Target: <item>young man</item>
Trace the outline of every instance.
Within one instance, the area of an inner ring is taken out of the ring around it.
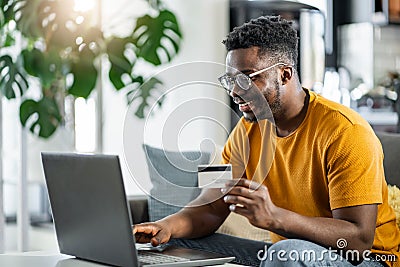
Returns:
[[[257,264],[257,256],[263,266],[299,266],[300,262],[306,266],[326,265],[345,266],[362,262],[362,266],[377,266],[399,264],[400,233],[395,223],[395,214],[388,204],[388,193],[383,170],[383,155],[380,143],[368,123],[355,112],[301,87],[296,69],[298,40],[296,31],[292,27],[291,23],[279,17],[261,17],[234,29],[224,42],[228,52],[226,59],[227,73],[218,79],[242,111],[243,117],[230,135],[223,152],[223,163],[232,163],[234,177],[240,177],[219,192],[212,190],[205,191],[193,204],[207,203],[197,207],[187,207],[175,214],[156,222],[137,225],[133,228],[138,242],[151,242],[155,245],[179,238],[180,244],[208,249],[218,249],[221,253],[223,241],[229,246],[223,250],[234,254],[241,263]],[[264,256],[257,252],[263,245],[259,242],[239,240],[227,236],[211,235],[222,224],[231,211],[246,217],[254,226],[271,231],[272,240],[275,244],[267,248]],[[393,262],[393,255],[397,255],[397,262]],[[209,199],[218,199],[209,203]],[[254,260],[247,260],[250,255]]]

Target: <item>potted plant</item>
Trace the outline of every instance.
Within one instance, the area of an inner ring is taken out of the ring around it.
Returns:
[[[21,124],[40,137],[49,138],[63,121],[62,102],[67,95],[88,98],[97,85],[101,61],[106,60],[111,64],[107,75],[115,89],[134,88],[127,91],[128,102],[135,100],[140,101],[135,115],[142,119],[152,93],[161,81],[155,78],[147,80],[135,68],[137,61],[144,61],[153,65],[159,65],[170,61],[178,53],[182,35],[175,15],[165,7],[161,0],[144,0],[149,6],[150,13],[136,19],[136,24],[127,36],[105,36],[94,13],[76,9],[74,0],[0,0],[0,30],[1,34],[0,45],[0,94],[9,99],[21,97],[20,118]],[[40,88],[39,97],[29,97],[26,93],[30,87],[31,81],[36,81]]]

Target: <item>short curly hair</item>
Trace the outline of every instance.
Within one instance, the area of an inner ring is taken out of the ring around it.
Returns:
[[[226,39],[222,42],[228,51],[244,48],[256,47],[260,48],[259,52],[262,57],[266,52],[273,62],[283,61],[297,67],[298,53],[298,40],[297,31],[292,27],[293,22],[282,18],[279,16],[262,16],[233,29],[233,31],[228,34]]]

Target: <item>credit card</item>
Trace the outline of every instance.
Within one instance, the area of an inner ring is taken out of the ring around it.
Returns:
[[[198,165],[198,184],[199,188],[221,188],[225,187],[225,183],[229,180],[232,179],[232,165],[230,164],[219,164],[217,165]]]

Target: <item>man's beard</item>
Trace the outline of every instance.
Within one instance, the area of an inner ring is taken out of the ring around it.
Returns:
[[[244,119],[249,122],[256,122],[260,120],[266,119],[273,120],[282,113],[282,107],[280,99],[280,96],[279,83],[277,79],[273,82],[275,90],[275,95],[272,95],[270,91],[266,91],[268,92],[261,94],[263,95],[265,99],[264,103],[268,104],[269,105],[256,114],[253,110],[252,115],[248,116],[247,117],[245,113],[244,115]],[[268,99],[272,99],[272,102],[268,101]]]
[[[282,112],[282,106],[280,100],[280,96],[279,83],[277,79],[274,82],[275,92],[275,96],[271,96],[267,98],[267,96],[266,95],[266,99],[270,99],[272,98],[272,102],[270,103],[267,101],[269,105],[271,111],[274,116],[274,117]]]

